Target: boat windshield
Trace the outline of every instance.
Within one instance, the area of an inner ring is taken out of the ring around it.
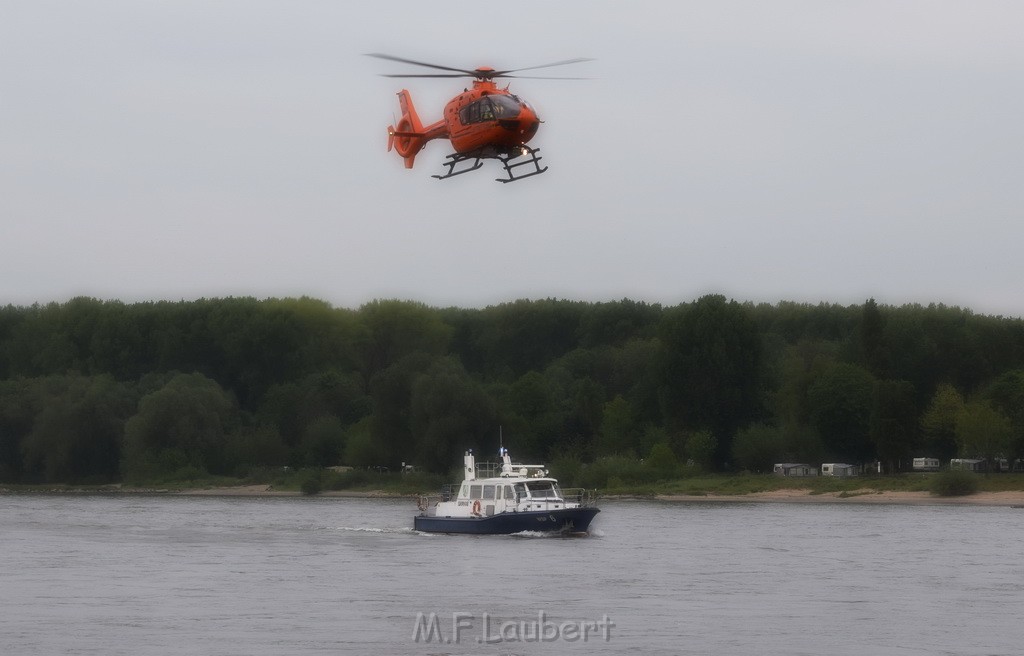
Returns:
[[[560,498],[561,495],[557,485],[548,481],[543,482],[535,482],[527,483],[527,488],[532,498]]]

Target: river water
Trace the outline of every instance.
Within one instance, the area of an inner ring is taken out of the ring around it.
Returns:
[[[1024,653],[1024,509],[985,507],[816,504],[605,502],[589,537],[427,535],[411,531],[414,503],[408,500],[328,498],[223,498],[156,496],[58,496],[0,495],[0,653],[23,656],[64,654],[129,655],[489,654],[695,654],[1006,655]]]

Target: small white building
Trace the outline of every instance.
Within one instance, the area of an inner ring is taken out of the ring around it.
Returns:
[[[932,472],[939,471],[940,467],[940,461],[938,458],[922,457],[914,457],[912,464],[912,470],[916,472]]]
[[[818,469],[804,463],[778,463],[774,465],[773,472],[778,475],[790,477],[812,477],[818,475]]]
[[[846,477],[857,476],[859,473],[859,468],[855,465],[843,463],[823,463],[821,467],[821,476]]]
[[[978,472],[982,472],[986,471],[986,461],[982,459],[954,458],[950,462],[950,470],[956,470]]]

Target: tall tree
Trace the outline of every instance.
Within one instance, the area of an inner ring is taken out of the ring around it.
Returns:
[[[922,415],[920,420],[922,440],[920,446],[923,456],[936,457],[945,462],[956,454],[958,448],[956,435],[957,421],[964,409],[964,399],[954,386],[944,383],[937,388],[928,407]]]
[[[880,378],[887,377],[889,368],[889,359],[885,341],[885,321],[874,298],[870,298],[865,302],[856,332],[857,343],[860,354],[860,364],[875,376]]]
[[[757,473],[771,472],[774,464],[781,461],[782,457],[785,453],[785,447],[782,433],[778,428],[761,423],[756,423],[739,430],[733,441],[732,450],[733,457],[738,467]]]
[[[840,460],[864,461],[872,456],[869,434],[875,381],[871,374],[862,368],[851,364],[839,363],[827,368],[810,386],[807,392],[811,422],[821,437],[828,457]]]
[[[1009,450],[1012,433],[1012,426],[1009,418],[989,404],[981,401],[975,401],[966,404],[963,411],[958,418],[956,432],[961,455],[965,457],[981,458],[987,461],[991,470],[996,459],[1004,455]]]
[[[139,400],[138,411],[125,425],[123,461],[123,473],[130,479],[138,480],[172,473],[175,469],[189,467],[214,473],[223,473],[225,440],[227,433],[238,426],[238,411],[234,400],[214,381],[201,374],[178,374],[160,389]]]
[[[673,429],[710,430],[716,439],[717,447],[715,461],[719,466],[730,458],[731,439],[737,428],[761,414],[760,383],[761,349],[756,327],[746,308],[719,295],[701,297],[693,306],[682,306],[666,311],[659,326],[662,349],[660,399],[662,413]]]
[[[900,471],[911,457],[911,451],[916,440],[918,424],[914,386],[906,381],[878,381],[875,387],[873,404],[870,423],[871,437],[876,449],[879,459],[886,463],[887,470],[891,472]]]
[[[423,353],[414,353],[404,357],[374,375],[369,384],[373,407],[369,429],[370,444],[359,443],[357,448],[360,454],[375,454],[383,460],[372,465],[397,468],[402,461],[408,461],[416,452],[416,441],[411,422],[411,411],[413,387],[417,379],[429,369],[440,358]]]
[[[41,407],[23,444],[26,471],[31,478],[48,482],[93,483],[117,480],[119,473],[120,447],[125,418],[134,406],[135,399],[126,388],[109,377],[54,376],[39,380],[37,389],[41,395]]]
[[[1011,430],[1005,455],[1010,461],[1011,470],[1018,459],[1024,460],[1024,370],[1018,369],[1001,374],[985,391],[984,395],[991,403],[993,407],[1003,413],[1010,420]]]
[[[451,329],[442,322],[440,313],[420,303],[391,300],[378,300],[364,305],[359,309],[358,316],[361,327],[358,350],[365,380],[369,381],[374,375],[410,355],[419,354],[430,356],[443,355],[446,351],[451,335]]]
[[[494,404],[480,385],[471,379],[459,363],[450,358],[437,361],[414,381],[410,401],[411,427],[417,446],[415,453],[416,463],[431,471],[446,472],[459,463],[459,455],[469,448],[475,448],[480,453],[496,453],[487,450],[496,447],[498,429]],[[415,455],[410,453],[408,459]]]
[[[550,299],[536,301],[522,300],[487,308],[483,312],[483,320],[478,333],[476,346],[486,364],[486,373],[489,377],[513,380],[532,370],[543,371],[551,362],[577,348],[581,318],[585,308],[583,303]]]
[[[618,395],[610,401],[604,404],[602,415],[601,430],[598,442],[599,451],[603,454],[609,455],[620,454],[639,454],[639,446],[640,428],[637,424],[631,405],[624,397]]]

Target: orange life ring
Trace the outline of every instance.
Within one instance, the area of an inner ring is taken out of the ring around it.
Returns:
[[[473,503],[472,508],[472,513],[479,516],[481,508],[481,504],[479,500],[475,500]]]

